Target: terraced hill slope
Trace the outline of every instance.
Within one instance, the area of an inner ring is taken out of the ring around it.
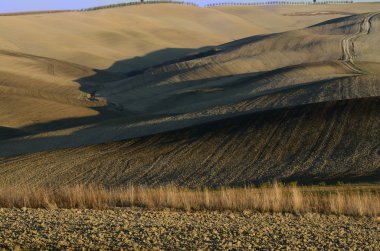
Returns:
[[[59,185],[94,182],[112,186],[134,183],[151,185],[169,183],[191,186],[243,185],[276,179],[310,181],[333,180],[365,180],[378,178],[380,168],[379,145],[380,134],[379,85],[379,53],[374,48],[380,37],[380,13],[370,13],[330,20],[310,27],[276,34],[254,36],[210,48],[201,52],[137,71],[126,73],[92,69],[65,61],[7,51],[2,54],[3,61],[17,62],[4,69],[3,94],[5,98],[21,99],[17,103],[28,102],[13,111],[5,100],[2,107],[6,107],[3,121],[9,121],[0,131],[3,139],[0,143],[0,186],[36,185]],[[31,106],[36,98],[40,107],[28,113],[29,120],[12,119],[13,115]],[[33,69],[34,74],[17,74],[14,69]],[[25,95],[26,90],[34,82],[36,87]]]

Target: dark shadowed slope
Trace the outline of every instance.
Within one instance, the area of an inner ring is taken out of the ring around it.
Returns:
[[[322,103],[269,111],[207,124],[174,132],[120,142],[29,155],[0,161],[0,186],[41,185],[65,185],[77,183],[93,183],[109,186],[122,186],[130,183],[154,185],[172,183],[188,186],[242,185],[270,181],[274,179],[290,181],[297,180],[301,183],[335,180],[353,181],[364,180],[378,180],[380,169],[379,147],[380,129],[380,100],[376,98],[362,99]]]

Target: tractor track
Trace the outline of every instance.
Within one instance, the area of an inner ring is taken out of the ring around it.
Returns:
[[[343,39],[341,44],[342,46],[342,50],[343,54],[342,57],[342,61],[343,65],[355,73],[360,74],[365,74],[369,73],[365,71],[355,64],[354,60],[355,56],[354,41],[358,38],[365,35],[369,34],[371,27],[371,19],[380,13],[380,12],[374,12],[376,13],[371,13],[366,16],[361,23],[359,31],[356,33]]]

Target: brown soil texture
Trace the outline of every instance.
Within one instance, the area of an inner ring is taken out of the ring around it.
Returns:
[[[274,179],[287,181],[312,182],[342,180],[346,182],[378,179],[379,165],[380,158],[376,149],[380,135],[379,106],[379,98],[334,102],[266,112],[216,122],[188,129],[121,142],[21,156],[0,161],[0,185],[4,187],[37,186],[55,186],[90,183],[114,187],[124,186],[131,183],[136,184],[162,185],[172,183],[188,187],[241,186],[247,184],[258,184]]]
[[[201,250],[307,250],[376,250],[380,245],[380,222],[372,218],[355,218],[343,216],[308,214],[301,216],[286,214],[254,213],[247,211],[241,213],[219,212],[185,212],[162,210],[164,211],[150,211],[139,209],[126,209],[102,211],[88,210],[32,210],[0,209],[0,247],[9,250],[16,248],[32,250],[80,249],[84,248],[94,250]]]

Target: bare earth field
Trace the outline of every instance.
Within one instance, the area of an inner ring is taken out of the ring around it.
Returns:
[[[64,210],[0,209],[0,247],[8,250],[19,247],[36,250],[47,249],[73,249],[77,250],[82,248],[94,250],[190,250],[277,250],[281,249],[292,250],[377,250],[380,245],[380,222],[373,218],[357,218],[342,216],[311,214],[300,216],[289,214],[254,213],[247,211],[242,213],[216,212],[211,211],[205,212],[155,211],[135,209],[124,209],[107,211],[87,210]]]
[[[97,187],[70,187],[55,191],[45,189],[2,191],[0,195],[0,206],[6,206],[10,209],[0,209],[0,248],[7,250],[27,249],[38,250],[74,249],[109,250],[229,250],[277,250],[281,249],[294,250],[376,250],[380,244],[380,208],[379,185],[367,185],[358,186],[317,187],[271,187],[236,189],[206,190],[182,190],[175,187],[147,188],[132,188],[112,191]],[[89,210],[84,208],[92,208],[97,210]]]
[[[354,4],[326,5],[201,8],[169,4],[142,5],[82,12],[28,13],[0,16],[0,208],[0,243],[0,250],[78,250],[84,248],[94,250],[329,250],[380,250],[380,198],[379,194],[380,162],[380,3],[358,3]],[[312,187],[294,186],[300,184],[320,184]],[[346,183],[363,183],[342,186]]]
[[[86,12],[4,16],[0,18],[8,21],[0,24],[0,30],[4,30],[4,46],[12,44],[18,48],[0,50],[0,95],[4,97],[0,101],[0,185],[4,187],[24,185],[62,185],[96,183],[107,186],[124,186],[130,183],[137,184],[162,185],[172,183],[184,186],[237,186],[262,183],[274,179],[288,181],[301,180],[307,183],[326,181],[376,181],[379,173],[379,84],[380,54],[376,47],[380,40],[380,14],[376,12],[347,16],[349,12],[376,11],[377,4],[342,5],[343,14],[337,12],[337,6],[302,6],[291,9],[285,6],[276,7],[273,11],[268,7],[240,7],[205,9],[179,5],[137,6]],[[203,44],[203,48],[170,58],[158,53],[156,57],[167,61],[129,61],[133,56],[128,54],[125,61],[111,55],[124,55],[117,48],[127,49],[150,60],[138,48],[149,44],[140,41],[177,41],[180,45],[184,41],[197,41],[186,38],[185,34],[203,41],[186,47],[193,48]],[[115,22],[126,22],[118,32],[131,33],[131,28],[141,32],[129,41],[107,33],[95,38],[99,28],[108,29],[110,23],[97,19],[112,17]],[[76,54],[90,49],[113,62],[105,60],[99,65],[95,59],[82,54],[75,61],[63,47],[56,46],[62,39],[75,44],[69,48]],[[285,28],[279,33],[265,29],[253,19],[267,12],[274,16],[271,27],[281,26],[287,19],[293,28]],[[177,31],[160,40],[166,33],[155,34],[174,21]],[[215,32],[223,34],[223,38],[209,44],[228,42],[217,46],[206,46]],[[41,26],[46,33],[44,43],[35,40]],[[22,22],[35,23],[37,30],[24,30]],[[61,22],[68,19],[79,23],[75,26],[64,26]],[[189,27],[200,27],[190,22],[205,22],[202,28],[188,31]],[[62,24],[59,35],[53,32],[53,24]],[[233,33],[238,31],[237,37],[260,34],[233,41]],[[135,26],[129,17],[146,20]],[[30,39],[28,43],[18,39],[21,35]],[[16,30],[6,25],[21,23]],[[104,26],[87,26],[87,22],[93,24],[99,22]],[[143,67],[138,69],[129,67],[129,63]],[[330,7],[333,14],[325,14]],[[35,50],[43,48],[43,54]]]

